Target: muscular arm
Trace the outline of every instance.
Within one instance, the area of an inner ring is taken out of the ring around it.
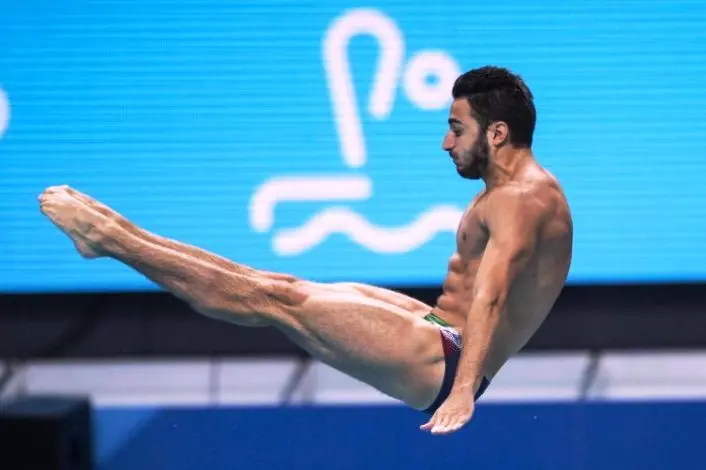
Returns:
[[[516,188],[507,188],[493,195],[494,199],[489,202],[486,224],[489,231],[489,239],[475,279],[472,305],[467,317],[464,333],[462,353],[452,393],[466,395],[472,400],[474,393],[481,379],[483,365],[506,304],[507,297],[515,279],[523,272],[533,255],[545,207],[541,200]]]

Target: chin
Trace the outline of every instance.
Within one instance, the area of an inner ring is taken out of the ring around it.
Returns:
[[[475,180],[476,180],[481,178],[481,174],[477,171],[473,170],[475,169],[464,168],[457,166],[457,171],[460,176],[466,179]]]

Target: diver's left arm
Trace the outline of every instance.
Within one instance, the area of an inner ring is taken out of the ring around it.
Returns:
[[[475,278],[472,303],[464,328],[462,351],[456,376],[450,395],[430,420],[422,428],[438,435],[455,431],[467,423],[473,414],[475,393],[482,379],[483,367],[496,330],[501,320],[501,315],[505,308],[507,298],[514,281],[525,269],[534,252],[543,212],[543,204],[538,199],[515,188],[509,188],[498,192],[490,203],[486,223],[489,233],[489,239]]]

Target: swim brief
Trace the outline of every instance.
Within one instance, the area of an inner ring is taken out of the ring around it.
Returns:
[[[423,318],[435,325],[439,326],[442,345],[443,346],[445,361],[445,371],[441,389],[433,404],[423,412],[433,415],[449,395],[453,385],[461,353],[462,341],[461,335],[457,330],[433,313],[430,313]],[[487,378],[483,377],[481,384],[475,396],[475,400],[478,400],[483,394],[489,385]]]

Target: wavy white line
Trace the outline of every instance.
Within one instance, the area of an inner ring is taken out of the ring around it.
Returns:
[[[385,228],[374,226],[359,214],[347,208],[328,208],[315,215],[302,226],[294,229],[283,230],[274,236],[274,249],[277,254],[283,256],[297,255],[309,250],[334,233],[342,233],[358,244],[378,253],[395,254],[408,252],[428,242],[438,233],[445,231],[455,232],[464,211],[453,206],[437,205],[420,214],[412,223],[405,226]]]
[[[372,182],[368,177],[351,175],[337,175],[333,174],[325,176],[295,177],[276,177],[266,181],[255,192],[251,198],[250,208],[250,224],[257,232],[264,232],[270,229],[274,223],[274,211],[277,204],[283,202],[328,201],[358,201],[371,198],[372,192]]]

